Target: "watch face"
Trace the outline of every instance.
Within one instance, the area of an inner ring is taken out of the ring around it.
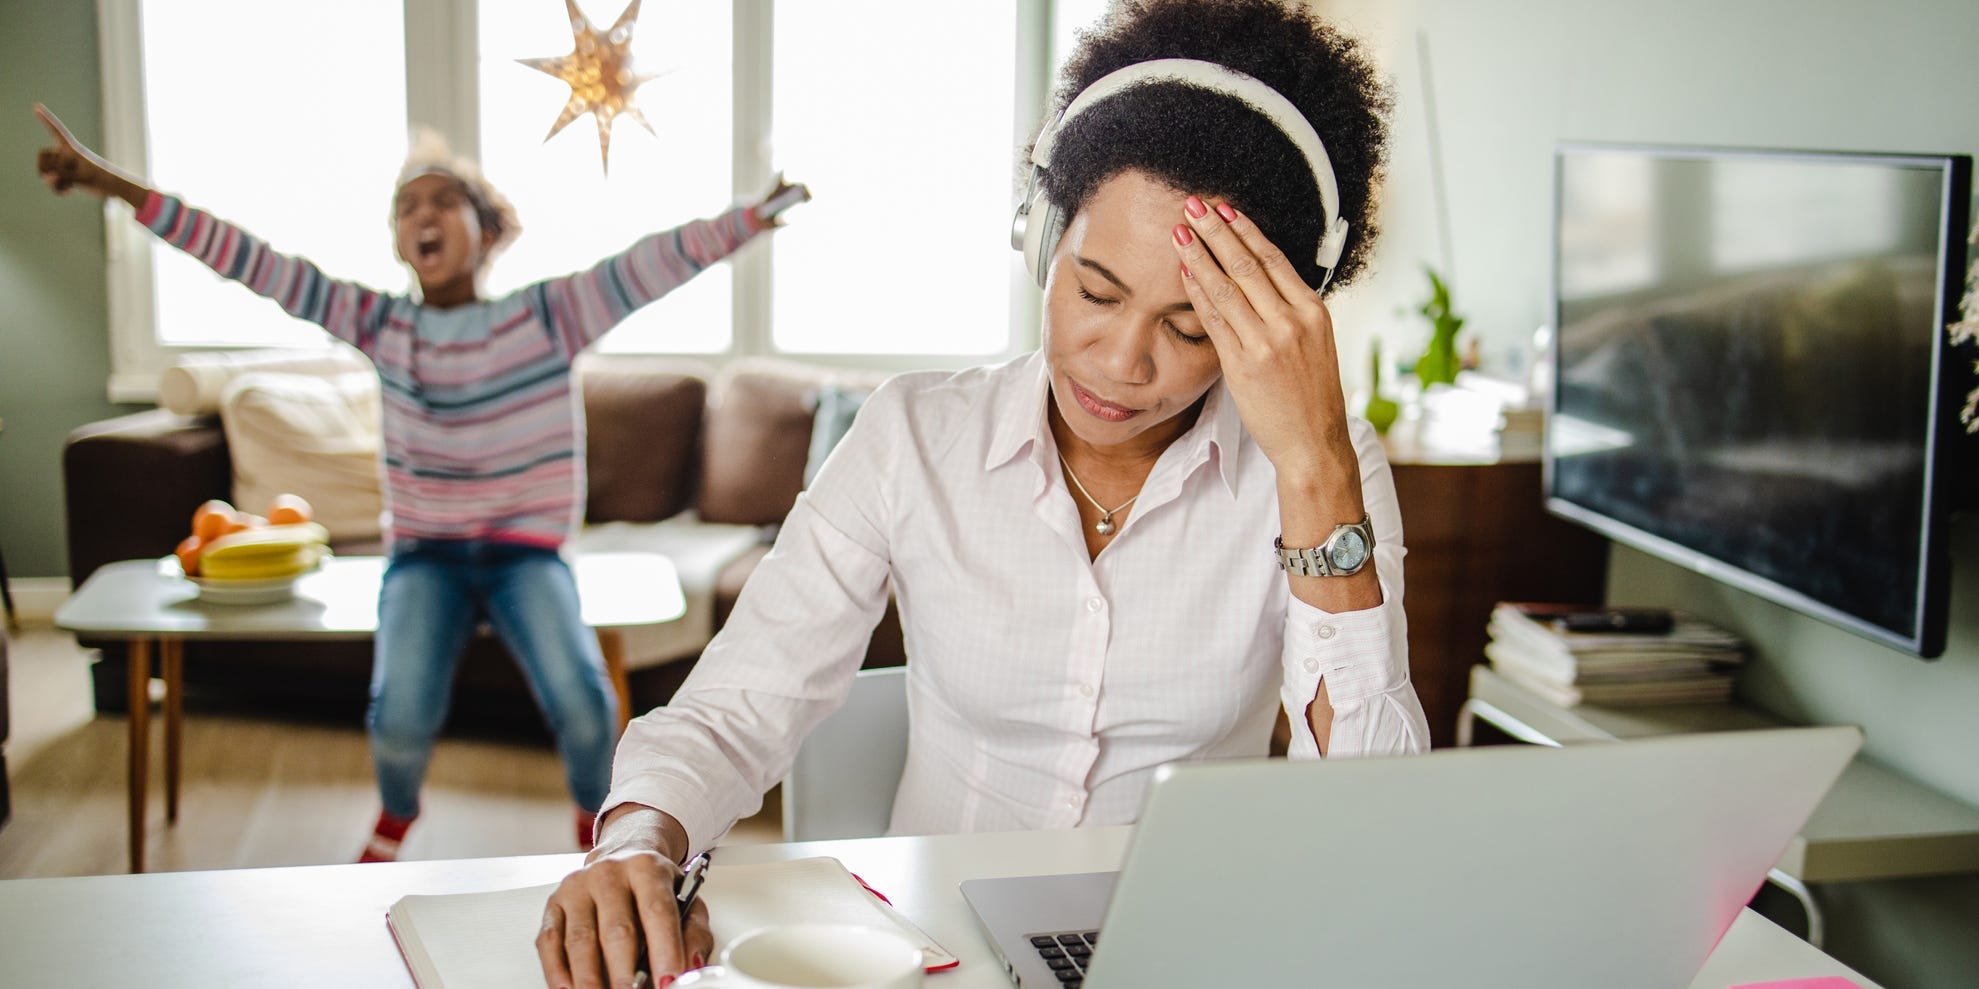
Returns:
[[[1358,531],[1350,529],[1340,533],[1330,543],[1326,549],[1326,553],[1329,564],[1335,569],[1347,571],[1355,570],[1364,563],[1368,554],[1366,543]]]

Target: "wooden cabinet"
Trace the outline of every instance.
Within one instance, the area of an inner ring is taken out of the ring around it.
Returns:
[[[1608,541],[1592,532],[1547,514],[1542,503],[1541,466],[1538,462],[1446,462],[1399,444],[1391,444],[1391,458],[1407,544],[1405,597],[1412,678],[1429,720],[1434,747],[1454,745],[1457,715],[1467,695],[1470,667],[1482,660],[1489,612],[1500,599],[1599,603],[1604,600]]]

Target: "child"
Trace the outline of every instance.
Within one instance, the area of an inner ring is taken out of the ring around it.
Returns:
[[[606,794],[619,719],[595,636],[582,622],[573,576],[557,551],[581,518],[585,478],[583,431],[571,360],[621,320],[728,255],[775,223],[750,206],[647,237],[585,272],[535,283],[498,299],[483,300],[478,280],[490,259],[519,232],[514,211],[469,162],[451,157],[436,137],[421,139],[397,182],[392,219],[397,253],[417,280],[416,296],[395,296],[329,278],[306,259],[278,254],[244,231],[140,184],[78,143],[45,107],[35,109],[56,144],[39,152],[38,173],[58,195],[75,188],[125,200],[154,234],[364,352],[377,366],[383,390],[384,481],[391,558],[382,585],[367,724],[383,809],[360,861],[391,861],[419,809],[419,789],[448,705],[454,666],[476,624],[485,619],[517,657],[554,732],[577,809],[577,842],[591,848],[594,818]]]

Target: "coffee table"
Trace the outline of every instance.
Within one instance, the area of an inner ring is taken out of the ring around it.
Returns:
[[[57,628],[95,638],[121,638],[129,641],[129,851],[131,872],[144,872],[149,730],[148,684],[154,650],[164,685],[166,816],[168,823],[177,821],[182,720],[183,642],[190,640],[300,641],[371,638],[377,630],[377,606],[386,560],[380,556],[330,557],[321,569],[300,579],[292,600],[258,605],[219,605],[200,601],[197,587],[180,574],[174,560],[131,560],[110,564],[95,571],[55,612]],[[606,667],[619,700],[622,727],[630,716],[631,697],[619,629],[676,621],[686,612],[684,595],[672,563],[664,556],[648,553],[586,553],[572,560],[584,622],[597,629]]]

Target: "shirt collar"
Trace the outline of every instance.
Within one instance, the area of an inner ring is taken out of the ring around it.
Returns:
[[[1032,459],[1043,466],[1049,431],[1047,404],[1050,400],[1048,365],[1041,351],[1035,351],[1021,361],[1009,387],[1001,389],[992,407],[993,427],[983,469],[996,470],[1029,450]],[[1208,391],[1203,410],[1194,426],[1175,442],[1184,445],[1182,463],[1186,473],[1214,454],[1219,475],[1228,491],[1236,493],[1243,428],[1226,384],[1221,379]]]

